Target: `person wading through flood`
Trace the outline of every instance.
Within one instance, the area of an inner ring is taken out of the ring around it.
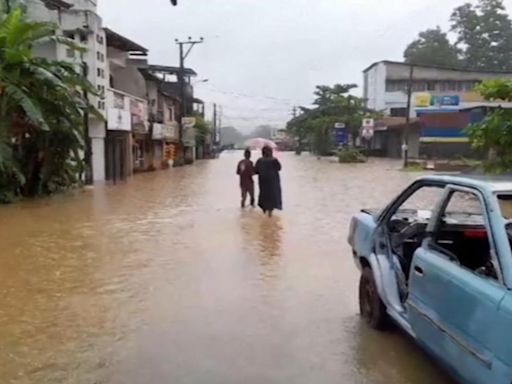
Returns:
[[[253,176],[255,172],[253,162],[250,160],[251,156],[251,152],[248,148],[244,152],[244,159],[239,162],[237,168],[237,173],[240,177],[241,201],[241,207],[245,208],[247,197],[248,194],[250,197],[250,203],[253,208],[255,206],[254,185]]]
[[[259,195],[258,206],[270,217],[275,209],[282,210],[282,196],[280,178],[281,164],[273,155],[273,151],[271,147],[265,146],[262,150],[262,157],[256,162],[255,171],[259,178],[259,187],[260,193]]]

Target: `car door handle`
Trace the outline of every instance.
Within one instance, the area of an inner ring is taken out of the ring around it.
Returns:
[[[419,276],[423,276],[424,274],[424,272],[422,268],[418,266],[415,266],[414,269],[416,275]]]

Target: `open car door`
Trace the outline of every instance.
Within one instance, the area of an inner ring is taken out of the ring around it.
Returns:
[[[511,378],[506,367],[496,360],[493,352],[497,334],[497,328],[508,323],[499,307],[507,292],[502,282],[484,197],[476,190],[455,186],[447,186],[443,200],[429,224],[426,237],[421,246],[414,254],[409,279],[409,294],[406,306],[411,327],[418,341],[450,368],[465,382],[479,384],[489,383],[498,384],[510,384]],[[509,328],[501,332],[510,332]]]

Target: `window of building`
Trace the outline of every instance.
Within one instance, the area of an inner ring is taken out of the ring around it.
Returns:
[[[101,53],[99,52],[97,52],[97,60],[100,61],[101,61]]]
[[[101,69],[99,68],[97,68],[97,76],[100,77],[101,77]]]
[[[98,44],[103,45],[104,43],[104,39],[102,35],[98,34],[96,36],[96,40]]]
[[[66,51],[66,57],[72,59],[70,58],[75,58],[75,50],[71,48],[67,48]]]
[[[406,92],[407,90],[407,83],[406,81],[398,80],[387,80],[386,83],[386,92],[401,92],[399,91]]]
[[[88,36],[86,32],[83,32],[79,34],[80,40],[80,42],[85,44],[86,43],[88,42]]]
[[[436,90],[436,86],[437,86],[436,82],[432,81],[428,81],[430,82],[427,82],[426,87],[427,87],[427,91],[434,91]]]
[[[76,39],[75,38],[75,36],[73,32],[65,31],[63,34],[65,38],[72,40]]]
[[[419,81],[413,83],[413,87],[412,88],[414,92],[423,92],[427,90],[427,83]]]

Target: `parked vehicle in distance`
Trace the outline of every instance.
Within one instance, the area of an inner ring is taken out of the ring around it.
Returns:
[[[512,384],[512,179],[453,176],[428,176],[419,179],[407,188],[382,211],[364,210],[352,218],[348,240],[353,250],[353,255],[361,273],[359,292],[360,311],[364,320],[374,328],[383,329],[389,320],[395,322],[464,383],[484,384]]]

